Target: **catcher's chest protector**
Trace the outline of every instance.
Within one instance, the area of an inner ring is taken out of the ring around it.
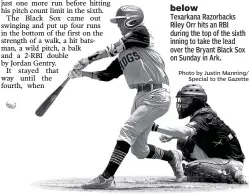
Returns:
[[[196,144],[206,153],[208,157],[217,158],[230,159],[234,159],[243,162],[244,156],[237,138],[235,132],[230,129],[230,127],[225,124],[210,107],[205,107],[196,112],[192,117],[190,122],[193,121],[197,124],[198,130],[197,134],[192,137]]]

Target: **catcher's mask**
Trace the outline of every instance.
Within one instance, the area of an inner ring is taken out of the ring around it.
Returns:
[[[111,22],[116,24],[120,22],[123,22],[123,25],[128,29],[132,29],[143,22],[144,16],[143,12],[139,7],[132,5],[124,5],[117,10],[116,15],[115,17],[110,20]]]
[[[180,90],[179,90],[176,96],[177,100],[176,107],[178,112],[179,118],[180,119],[186,118],[187,117],[191,115],[196,111],[205,106],[207,101],[207,96],[205,91],[200,85],[196,84],[190,84],[185,86]]]

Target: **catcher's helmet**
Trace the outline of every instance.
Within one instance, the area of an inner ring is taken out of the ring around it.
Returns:
[[[205,106],[207,101],[207,95],[205,91],[202,87],[201,85],[195,84],[190,84],[185,86],[180,90],[179,90],[176,96],[177,97],[177,101],[176,105],[179,117],[179,119],[185,118],[188,116],[189,116],[199,109]]]
[[[139,7],[132,5],[124,5],[118,9],[116,13],[116,17],[112,18],[110,21],[113,23],[118,23],[119,19],[125,19],[124,22],[124,26],[129,29],[133,29],[136,26],[142,23],[144,18],[144,16],[143,12]]]

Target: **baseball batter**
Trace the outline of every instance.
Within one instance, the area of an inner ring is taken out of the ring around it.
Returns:
[[[178,127],[166,127],[162,128],[155,124],[152,128],[152,131],[156,131],[168,135],[160,137],[161,141],[167,141],[173,137],[178,139],[177,146],[182,152],[185,160],[188,161],[195,161],[195,164],[198,164],[200,169],[201,163],[206,173],[204,174],[209,174],[212,179],[215,173],[208,163],[211,163],[219,169],[220,167],[224,166],[224,170],[229,171],[234,181],[243,184],[247,182],[242,172],[243,166],[243,162],[245,158],[235,132],[221,120],[207,103],[207,94],[200,84],[189,84],[180,89],[177,95],[177,109],[179,116],[179,120],[190,116],[190,121],[186,126]],[[216,180],[221,182],[224,180],[218,178]],[[222,169],[216,173],[221,174]],[[229,164],[230,165],[223,165],[223,164]]]
[[[114,181],[114,175],[120,165],[131,148],[131,152],[139,159],[147,158],[168,161],[172,168],[176,177],[176,182],[181,182],[185,180],[183,173],[182,162],[182,155],[180,151],[176,150],[164,150],[147,143],[147,139],[154,121],[165,114],[169,110],[170,100],[169,81],[165,71],[165,65],[163,60],[159,54],[151,46],[151,40],[147,29],[143,24],[144,15],[142,10],[138,6],[126,5],[118,9],[115,18],[111,19],[111,22],[117,24],[122,34],[122,38],[114,44],[112,44],[105,49],[101,50],[90,56],[81,60],[75,65],[73,70],[69,74],[69,78],[88,77],[102,81],[109,81],[122,75],[124,75],[129,88],[138,90],[135,97],[130,116],[121,129],[119,137],[109,162],[103,173],[81,187],[88,189],[105,189],[110,187]],[[87,72],[81,70],[94,61],[108,57],[113,57],[119,55],[105,70],[96,72]]]

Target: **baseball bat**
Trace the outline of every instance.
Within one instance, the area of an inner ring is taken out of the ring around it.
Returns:
[[[48,109],[53,103],[60,93],[70,79],[68,76],[67,79],[52,93],[38,108],[35,113],[37,116],[41,117],[45,114]]]

